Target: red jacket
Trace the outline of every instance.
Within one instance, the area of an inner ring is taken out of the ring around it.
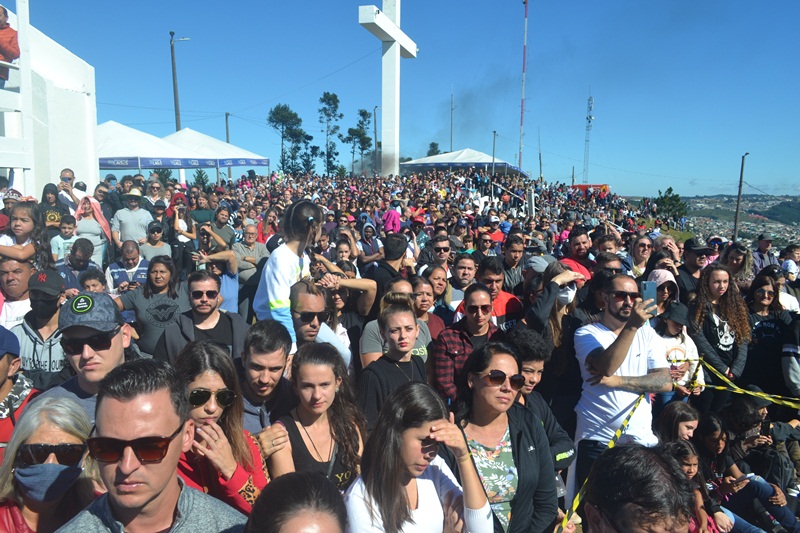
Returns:
[[[17,31],[11,28],[7,23],[4,27],[0,28],[0,61],[10,62],[20,57],[20,52],[17,35]],[[7,80],[9,76],[9,69],[6,67],[0,67],[0,78]]]
[[[244,431],[245,437],[250,449],[254,466],[254,471],[246,470],[242,465],[238,465],[232,477],[226,481],[216,470],[208,460],[195,454],[191,451],[181,454],[178,466],[178,473],[187,486],[215,497],[247,515],[251,513],[253,505],[263,489],[269,481],[267,467],[262,457],[261,451],[256,439],[251,433]]]

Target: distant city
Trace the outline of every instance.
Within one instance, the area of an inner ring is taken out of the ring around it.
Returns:
[[[755,243],[756,236],[762,233],[774,234],[774,248],[781,248],[790,243],[800,243],[800,199],[796,196],[744,195],[742,199],[739,229],[739,241]],[[733,195],[708,196],[682,197],[689,207],[686,230],[706,238],[716,235],[731,240],[733,236],[737,197]]]

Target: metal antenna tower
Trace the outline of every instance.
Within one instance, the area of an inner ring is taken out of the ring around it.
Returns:
[[[591,95],[588,99],[586,122],[585,150],[584,153],[583,183],[588,185],[589,156],[590,140],[590,134],[592,126],[592,123],[595,118],[592,114],[593,110],[593,98]]]

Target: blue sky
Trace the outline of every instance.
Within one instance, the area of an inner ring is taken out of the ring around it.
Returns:
[[[684,195],[736,193],[742,154],[748,151],[744,193],[800,194],[800,182],[795,161],[800,147],[800,78],[798,53],[800,2],[776,0],[767,4],[734,0],[723,2],[614,0],[609,2],[569,1],[531,2],[529,17],[527,95],[523,167],[538,175],[537,134],[541,139],[546,180],[568,180],[574,167],[578,184],[582,180],[586,105],[590,93],[595,101],[590,150],[589,182],[609,183],[615,191],[628,195],[653,195],[669,186]],[[33,2],[30,9],[33,24],[95,67],[99,123],[111,119],[162,137],[174,131],[169,31],[192,39],[176,44],[183,125],[225,140],[224,112],[231,112],[231,142],[278,161],[280,137],[264,122],[269,109],[280,102],[299,113],[315,143],[324,143],[317,111],[323,90],[340,96],[343,129],[355,125],[357,109],[380,105],[380,42],[358,24],[358,0],[262,1],[236,0],[225,3],[176,0],[135,2]],[[419,47],[419,57],[402,61],[401,151],[403,156],[422,157],[433,140],[445,151],[450,147],[450,93],[455,91],[455,150],[468,147],[492,153],[492,130],[497,130],[497,158],[516,162],[518,152],[524,5],[520,0],[403,1],[401,26]],[[350,157],[342,147],[340,161],[349,167]]]

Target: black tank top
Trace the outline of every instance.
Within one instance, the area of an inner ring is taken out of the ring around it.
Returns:
[[[330,463],[317,461],[306,446],[296,422],[292,416],[288,415],[281,418],[280,421],[286,427],[292,448],[292,455],[295,467],[295,471],[299,472],[312,471],[321,473],[327,475],[330,467]],[[357,477],[357,473],[346,468],[342,462],[342,454],[337,451],[329,478],[330,478],[341,492],[344,492]]]

